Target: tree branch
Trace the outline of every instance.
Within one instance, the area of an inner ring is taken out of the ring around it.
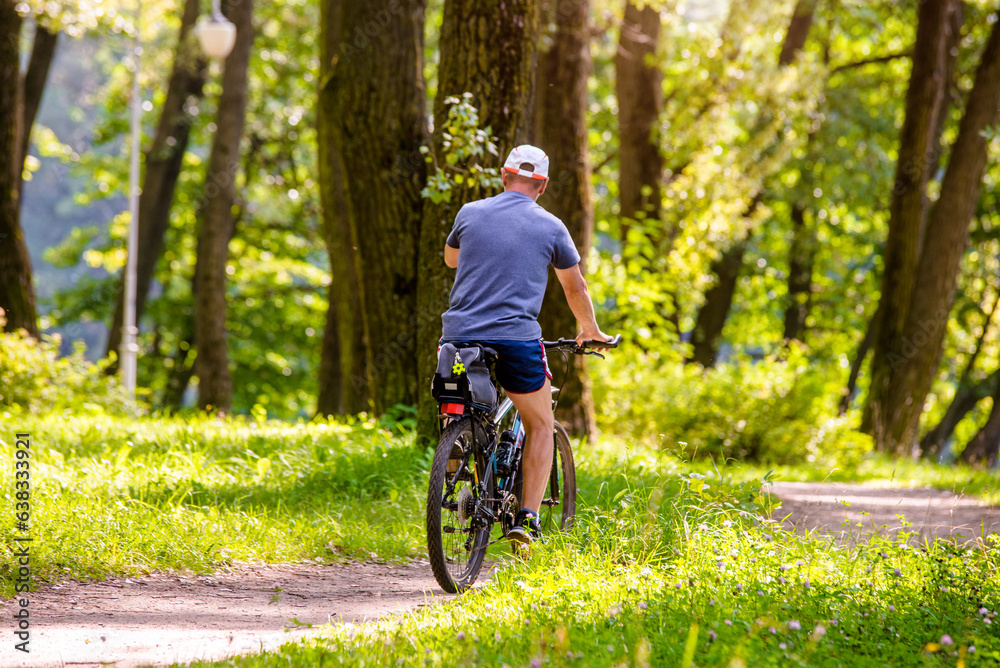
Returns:
[[[20,158],[22,162],[27,159],[32,129],[41,101],[58,38],[58,32],[53,32],[41,24],[37,24],[30,59],[26,70],[22,77],[23,96],[21,136],[21,153]],[[23,184],[21,178],[23,164],[19,167],[17,188],[20,193]]]
[[[911,51],[890,54],[845,64],[834,67],[831,71],[831,75],[839,72],[862,67],[868,65],[889,62],[898,59],[905,58],[909,58],[913,55]]]

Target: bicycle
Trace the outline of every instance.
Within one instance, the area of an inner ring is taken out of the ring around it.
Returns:
[[[505,538],[520,508],[521,484],[520,463],[525,431],[519,415],[508,396],[494,406],[471,400],[466,392],[461,401],[455,398],[441,402],[442,433],[431,466],[426,518],[428,549],[432,570],[440,586],[448,593],[460,593],[472,586],[479,574],[488,547]],[[553,461],[546,495],[542,502],[540,515],[543,531],[568,530],[576,508],[576,480],[574,459],[568,435],[564,427],[555,421],[553,435]],[[546,351],[560,351],[567,361],[570,353],[604,356],[590,347],[615,348],[621,341],[620,335],[609,342],[586,341],[582,346],[570,339],[543,342]],[[500,527],[500,537],[490,540],[495,525]],[[553,387],[553,410],[561,389]]]

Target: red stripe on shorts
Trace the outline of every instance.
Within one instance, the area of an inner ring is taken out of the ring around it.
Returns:
[[[539,344],[541,347],[542,351],[544,368],[546,377],[550,380],[552,380],[553,376],[550,370],[549,366],[547,362],[547,356],[542,340],[539,340]]]

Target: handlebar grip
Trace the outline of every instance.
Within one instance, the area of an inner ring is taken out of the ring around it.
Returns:
[[[585,348],[617,348],[621,341],[621,334],[617,334],[611,341],[604,341],[588,340],[583,342],[582,347]]]

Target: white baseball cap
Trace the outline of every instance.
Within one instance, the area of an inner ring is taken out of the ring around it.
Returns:
[[[534,146],[525,144],[512,149],[505,162],[504,168],[507,172],[534,179],[543,180],[548,178],[549,159],[542,150]]]

